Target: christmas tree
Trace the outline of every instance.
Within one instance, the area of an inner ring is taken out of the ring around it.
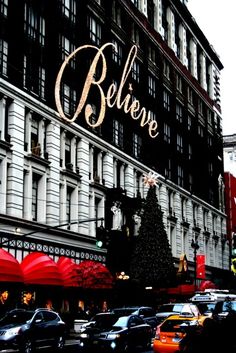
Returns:
[[[149,184],[149,188],[146,199],[144,203],[139,234],[134,245],[133,252],[131,256],[130,271],[130,279],[140,284],[140,286],[145,287],[161,288],[171,286],[174,284],[176,276],[171,250],[163,221],[163,215],[156,196],[156,186],[152,184]]]

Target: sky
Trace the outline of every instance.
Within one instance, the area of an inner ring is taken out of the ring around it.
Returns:
[[[235,4],[235,0],[225,0],[225,2],[218,0],[188,0],[187,6],[189,11],[195,19],[198,25],[206,37],[217,53],[224,67],[221,71],[221,99],[222,119],[223,135],[227,135],[236,134],[236,111],[234,107],[236,103],[236,41],[236,33]]]

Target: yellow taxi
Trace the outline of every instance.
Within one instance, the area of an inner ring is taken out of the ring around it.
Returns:
[[[208,317],[204,316],[200,316],[196,317],[189,315],[172,315],[166,319],[158,326],[156,330],[156,334],[153,343],[153,349],[154,353],[175,353],[180,352],[180,343],[181,341],[187,333],[189,329],[194,328],[192,327],[202,326],[205,319],[212,320]]]

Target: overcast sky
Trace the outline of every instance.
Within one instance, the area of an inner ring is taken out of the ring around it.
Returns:
[[[235,0],[226,0],[223,2],[219,0],[188,0],[187,6],[192,15],[210,43],[218,54],[222,63],[224,68],[221,72],[221,99],[222,117],[223,135],[236,134],[236,112],[235,108],[236,102],[236,31],[235,6]]]

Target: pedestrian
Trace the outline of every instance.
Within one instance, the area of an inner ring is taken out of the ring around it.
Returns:
[[[9,301],[9,291],[6,289],[2,289],[0,293],[0,318],[3,317],[10,308]]]

